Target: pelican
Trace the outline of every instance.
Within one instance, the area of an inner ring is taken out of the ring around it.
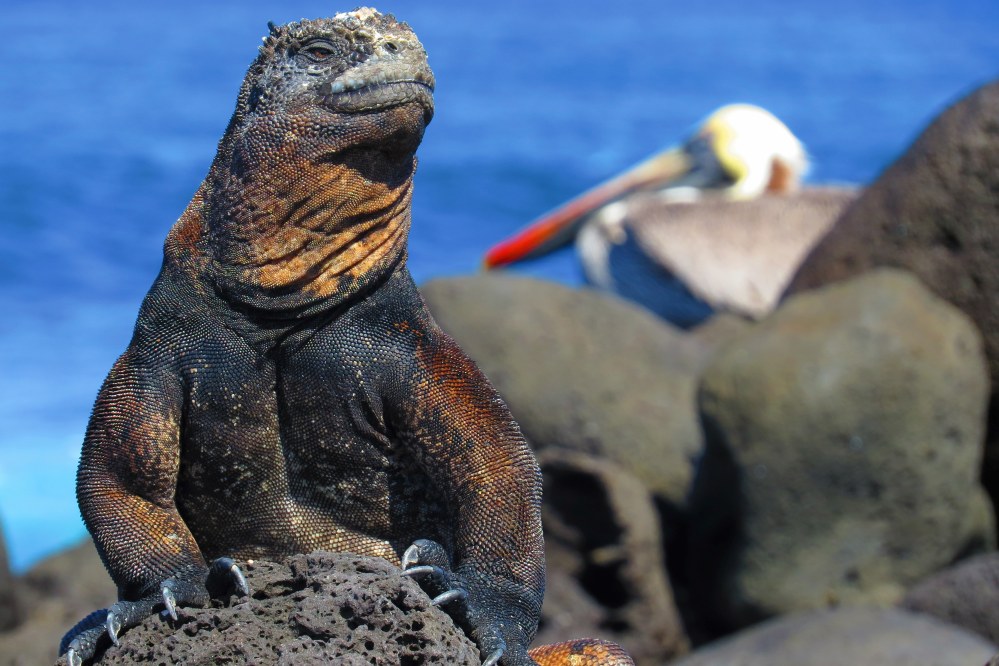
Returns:
[[[575,238],[587,282],[635,301],[680,326],[695,326],[719,309],[754,318],[762,317],[774,308],[780,295],[805,254],[823,235],[854,194],[852,190],[837,188],[799,188],[808,167],[808,155],[798,138],[770,112],[749,104],[732,104],[714,111],[684,143],[662,152],[587,191],[540,218],[520,232],[490,249],[484,260],[485,268],[496,268],[553,251]]]

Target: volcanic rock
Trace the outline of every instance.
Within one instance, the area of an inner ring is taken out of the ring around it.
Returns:
[[[775,619],[700,649],[685,658],[672,662],[673,666],[841,666],[845,664],[907,666],[963,666],[985,664],[998,648],[979,636],[931,618],[893,609],[845,608],[792,615]]]
[[[538,455],[544,479],[543,521],[546,537],[547,588],[537,645],[588,637],[607,639],[624,647],[639,666],[662,664],[665,660],[687,651],[688,645],[665,571],[659,521],[651,495],[635,477],[609,461],[570,451],[549,449]]]
[[[690,573],[696,602],[723,628],[740,627],[778,614],[839,604],[890,604],[899,600],[905,588],[962,556],[984,550],[995,542],[990,504],[978,482],[988,385],[980,337],[966,316],[922,287],[914,277],[901,271],[881,270],[842,284],[798,296],[719,353],[703,376],[699,401],[707,443],[691,499]]]
[[[983,332],[993,383],[999,378],[999,302],[994,295],[999,291],[999,81],[979,89],[943,112],[896,162],[887,168],[845,213],[805,260],[786,292],[792,294],[856,275],[878,266],[903,267],[917,275],[931,290],[967,313]]]
[[[892,164],[843,216],[806,259],[786,292],[791,294],[852,276],[877,266],[902,267],[915,273],[931,290],[963,310],[973,319],[983,335],[993,387],[999,386],[999,288],[999,80],[982,87],[943,112],[896,162]],[[993,396],[990,412],[988,441],[982,477],[994,502],[999,502],[999,394]]]
[[[431,605],[429,597],[412,579],[400,575],[399,568],[381,559],[323,552],[309,554],[292,556],[280,563],[258,561],[245,567],[252,594],[250,599],[235,599],[205,609],[181,608],[176,624],[156,614],[121,635],[121,647],[110,647],[93,663],[105,665],[181,663],[192,666],[228,663],[308,666],[334,663],[347,665],[450,664],[480,666],[479,651],[443,611]]]

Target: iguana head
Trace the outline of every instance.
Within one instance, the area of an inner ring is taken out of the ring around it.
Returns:
[[[195,201],[201,208],[201,223],[216,289],[226,297],[252,306],[276,310],[310,309],[318,299],[340,301],[373,281],[404,259],[416,149],[433,114],[433,78],[424,48],[408,25],[364,7],[325,19],[305,20],[271,28],[242,85],[235,110],[205,184]]]
[[[317,151],[324,152],[367,146],[413,152],[433,114],[433,78],[424,48],[408,25],[367,7],[325,19],[299,21],[282,26],[269,25],[270,31],[241,88],[234,121],[245,131],[249,128],[293,130],[299,139],[315,138]]]

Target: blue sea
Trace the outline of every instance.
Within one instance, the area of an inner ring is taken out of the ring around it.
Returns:
[[[681,3],[668,0],[508,0],[498,3],[390,0],[378,6],[410,22],[424,43],[437,76],[437,113],[420,151],[409,265],[418,280],[477,271],[483,252],[494,242],[585,188],[680,138],[715,107],[732,101],[753,102],[774,111],[803,140],[814,160],[811,181],[863,183],[873,180],[946,105],[999,75],[999,3],[994,0],[725,0]],[[269,20],[280,22],[354,8],[325,2],[191,2],[149,3],[4,0],[0,13],[0,261],[0,516],[13,564],[19,570],[85,534],[74,499],[74,471],[91,403],[107,370],[129,340],[137,308],[160,266],[162,240],[203,178],[233,107],[236,91]],[[581,281],[573,254],[568,250],[516,270],[570,283]]]

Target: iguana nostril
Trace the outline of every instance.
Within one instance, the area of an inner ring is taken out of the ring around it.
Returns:
[[[399,51],[399,46],[393,42],[385,42],[383,45],[385,50],[391,53],[395,53]]]

